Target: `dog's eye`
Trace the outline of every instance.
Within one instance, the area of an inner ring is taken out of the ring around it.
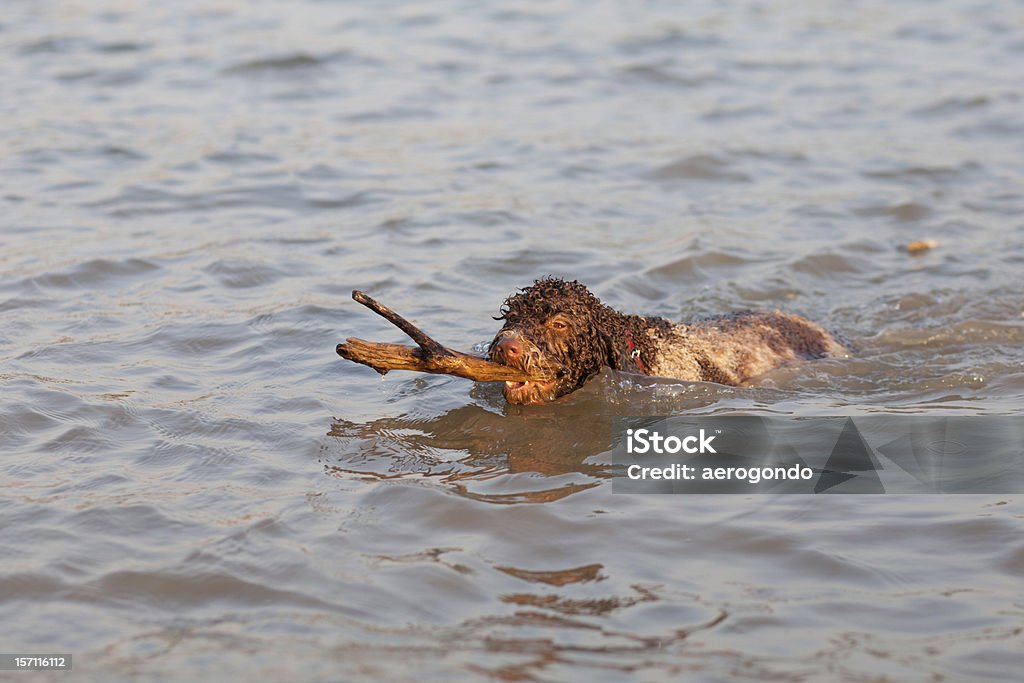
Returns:
[[[555,319],[548,322],[548,324],[552,329],[560,331],[567,329],[568,325],[562,320]]]

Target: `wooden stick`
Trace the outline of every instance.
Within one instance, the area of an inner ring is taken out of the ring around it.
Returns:
[[[353,299],[374,311],[395,325],[411,338],[429,355],[435,355],[442,356],[451,353],[448,349],[431,338],[418,328],[390,309],[359,290],[353,290],[352,295]]]
[[[395,325],[416,342],[419,348],[398,344],[371,342],[355,338],[348,338],[345,343],[338,344],[336,350],[339,355],[351,361],[369,366],[382,375],[393,369],[459,376],[477,381],[545,381],[553,378],[548,375],[532,375],[518,369],[452,350],[440,344],[404,318],[359,290],[354,290],[352,296],[354,300],[366,306]]]

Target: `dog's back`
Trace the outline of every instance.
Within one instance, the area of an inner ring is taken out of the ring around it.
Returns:
[[[732,385],[740,385],[757,376],[792,361],[847,354],[847,349],[822,327],[800,316],[777,311],[758,311],[737,313],[690,323],[673,324],[667,333],[656,328],[648,330],[656,349],[656,355],[649,374],[693,381],[709,381]]]

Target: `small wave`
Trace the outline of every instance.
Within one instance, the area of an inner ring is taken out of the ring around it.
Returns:
[[[640,64],[623,67],[620,72],[625,77],[659,86],[670,86],[682,88],[695,88],[710,84],[721,77],[716,72],[681,75],[661,65]]]
[[[683,257],[670,262],[653,267],[645,271],[645,276],[672,281],[678,281],[699,275],[703,272],[744,267],[752,264],[755,260],[724,251],[718,250],[705,250],[700,253]]]
[[[202,269],[215,277],[222,286],[232,289],[242,289],[262,286],[270,284],[287,275],[275,267],[265,263],[249,261],[230,261],[218,260]]]
[[[973,162],[964,162],[953,166],[930,166],[910,164],[892,164],[885,168],[879,168],[862,172],[863,176],[872,179],[887,181],[901,181],[907,183],[918,183],[925,181],[936,184],[947,184],[962,183],[976,177],[981,171],[981,167]]]
[[[279,71],[290,71],[298,69],[305,69],[324,64],[324,59],[316,57],[303,53],[294,54],[249,60],[227,68],[223,72],[231,74],[242,74]]]
[[[44,275],[32,278],[31,282],[42,288],[77,289],[84,287],[90,287],[119,280],[136,278],[140,276],[152,274],[162,269],[159,265],[148,260],[139,258],[131,258],[122,260],[106,259],[93,259],[80,264],[68,270]]]
[[[683,158],[660,167],[650,173],[649,177],[655,180],[669,181],[684,180],[749,183],[753,180],[749,175],[734,169],[731,163],[717,156],[705,154],[700,154]]]
[[[856,214],[865,217],[878,217],[889,218],[901,222],[915,222],[920,221],[932,215],[932,208],[917,202],[909,201],[892,204],[877,204],[865,206],[855,210]]]

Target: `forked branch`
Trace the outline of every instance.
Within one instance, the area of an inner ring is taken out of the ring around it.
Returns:
[[[336,347],[337,353],[344,358],[371,367],[383,376],[390,370],[408,370],[436,374],[447,374],[484,382],[495,381],[538,381],[551,380],[550,376],[528,374],[521,370],[447,348],[395,312],[359,290],[353,290],[352,298],[380,315],[399,328],[417,343],[418,348],[399,344],[372,342],[350,337]]]

